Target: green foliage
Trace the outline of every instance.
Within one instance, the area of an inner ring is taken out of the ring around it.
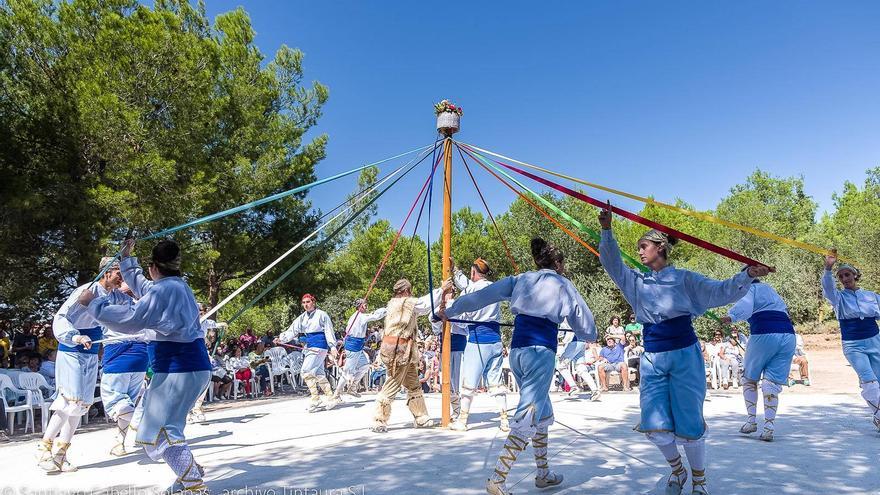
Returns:
[[[241,8],[218,16],[212,26],[202,4],[194,6],[185,0],[160,0],[151,8],[132,0],[74,0],[69,2],[6,0],[0,2],[0,168],[3,177],[0,252],[0,306],[9,317],[37,316],[56,306],[60,297],[95,274],[99,257],[113,250],[107,243],[130,234],[138,236],[313,181],[315,164],[325,156],[326,135],[304,142],[303,135],[316,124],[329,91],[319,83],[304,84],[303,52],[282,46],[269,61],[254,44],[254,33],[247,14]],[[214,304],[222,290],[236,285],[317,224],[304,194],[177,234],[184,248],[184,268],[198,296]],[[294,288],[311,270],[305,270],[281,287]]]

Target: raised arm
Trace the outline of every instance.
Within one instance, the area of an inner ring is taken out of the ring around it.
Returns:
[[[832,307],[836,310],[839,303],[839,295],[831,269],[826,268],[823,273],[821,280],[822,289],[824,297],[828,300]]]
[[[453,318],[463,313],[477,310],[491,304],[506,300],[510,300],[514,288],[516,284],[516,276],[509,276],[472,293],[459,296],[445,311],[447,317]]]
[[[471,282],[467,276],[459,269],[456,269],[453,276],[453,280],[454,284],[459,290],[463,290],[469,286]]]
[[[636,282],[637,276],[636,272],[631,269],[626,267],[622,259],[619,246],[610,229],[601,230],[601,238],[599,246],[599,254],[600,262],[605,270],[621,291],[625,299],[634,307],[636,299]]]
[[[136,257],[125,257],[120,262],[120,271],[124,281],[128,285],[135,297],[140,298],[144,296],[154,283],[146,278],[143,274],[143,271]]]
[[[430,294],[417,298],[414,308],[415,313],[420,316],[430,314],[432,311],[432,298],[433,300],[433,308],[439,307],[443,292],[442,288],[436,289]]]
[[[147,328],[163,335],[168,335],[175,330],[172,326],[161,324],[164,312],[168,309],[166,304],[162,304],[162,294],[157,290],[151,290],[145,294],[133,304],[111,304],[111,295],[96,298],[90,302],[87,308],[90,315],[98,322],[116,332],[128,334],[137,334]]]
[[[728,312],[728,315],[733,322],[740,321],[744,321],[751,317],[754,311],[755,290],[751,288],[739,301],[738,300]]]
[[[366,322],[370,322],[379,320],[384,318],[387,313],[387,309],[383,307],[384,308],[379,308],[372,312],[373,313],[366,314],[362,316]]]

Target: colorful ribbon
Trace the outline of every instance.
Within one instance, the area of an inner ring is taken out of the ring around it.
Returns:
[[[765,264],[730,250],[650,220],[630,212],[593,198],[551,181],[504,163],[497,162],[507,168],[563,193],[587,203],[602,208],[607,208],[611,211],[623,217],[688,242],[702,248],[741,263],[751,266],[758,265],[768,267]]]
[[[465,143],[458,143],[472,149],[477,150],[514,163],[558,177],[573,181],[580,184],[651,205],[667,209],[684,215],[731,228],[790,246],[806,250],[823,256],[833,254],[833,250],[816,245],[788,238],[759,229],[731,222],[706,213],[687,209],[655,200],[649,197],[645,197],[629,193],[616,189],[589,182],[535,165],[524,162]],[[847,261],[843,258],[839,257],[843,261]]]

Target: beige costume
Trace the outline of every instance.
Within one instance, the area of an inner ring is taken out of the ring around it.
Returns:
[[[384,334],[380,349],[380,358],[387,369],[387,379],[377,397],[375,420],[375,427],[384,430],[391,412],[391,404],[402,386],[407,392],[407,404],[415,419],[415,427],[426,427],[434,425],[427,412],[418,374],[419,357],[416,340],[418,316],[430,314],[431,310],[430,294],[421,298],[407,297],[393,297],[388,303],[384,326]],[[435,307],[439,307],[440,298],[442,294],[441,288],[433,292]]]

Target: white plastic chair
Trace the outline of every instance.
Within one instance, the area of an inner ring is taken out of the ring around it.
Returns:
[[[98,382],[96,389],[95,396],[93,400],[92,406],[99,403],[102,403],[102,398],[100,394],[100,382]],[[89,421],[89,410],[91,409],[91,405],[83,416],[82,421],[83,424],[87,425]],[[106,421],[110,422],[109,416],[104,408],[102,408]]]
[[[31,395],[30,401],[32,409],[41,409],[41,431],[45,431],[48,421],[50,404],[44,397],[42,390],[45,389],[50,397],[55,390],[49,385],[44,376],[37,373],[21,373],[18,377],[18,384],[21,389],[29,391]]]
[[[292,376],[293,376],[298,387],[303,385],[301,382],[301,376],[300,374],[303,362],[304,357],[301,351],[293,351],[287,355],[288,367]]]
[[[236,378],[235,373],[236,370],[229,370],[230,375],[233,379],[232,392],[233,390],[233,399],[236,400],[238,399],[239,389],[239,385],[243,386],[245,382]],[[252,394],[256,395],[257,391],[257,382],[255,376],[255,374],[252,370],[252,374],[250,379],[246,381],[251,383]]]
[[[10,377],[4,374],[0,374],[0,400],[2,400],[7,414],[7,427],[9,436],[14,433],[14,423],[15,415],[22,412],[26,413],[25,433],[27,433],[27,427],[30,426],[31,431],[35,433],[33,413],[31,402],[31,392],[15,387]],[[11,406],[6,398],[5,390],[9,390],[16,395],[16,399]],[[23,399],[25,403],[19,403]]]
[[[284,379],[286,378],[291,387],[295,387],[293,376],[290,370],[290,366],[287,357],[287,352],[281,347],[274,347],[264,351],[264,356],[269,358],[270,384],[270,388],[273,394],[275,391],[274,381],[276,377],[280,377],[279,386],[283,392],[283,387]]]

